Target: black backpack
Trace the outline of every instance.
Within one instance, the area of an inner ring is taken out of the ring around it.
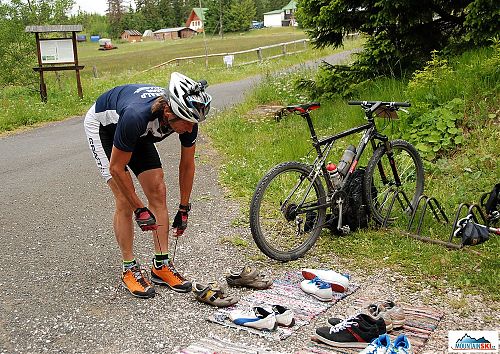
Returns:
[[[363,183],[365,172],[364,168],[360,167],[354,171],[346,186],[345,185],[348,198],[347,208],[343,217],[344,224],[348,225],[352,231],[359,229],[368,227],[369,219],[370,219],[368,207],[364,200]]]
[[[494,186],[494,187],[490,193],[485,193],[481,198],[481,205],[485,208],[487,220],[488,222],[493,221],[500,219],[500,182]]]
[[[489,232],[488,227],[478,224],[474,222],[472,214],[468,214],[468,216],[462,219],[457,222],[457,228],[454,233],[454,237],[460,237],[462,240],[462,245],[471,245],[471,246],[483,243],[489,239]]]
[[[345,190],[347,194],[347,202],[344,206],[342,220],[343,225],[348,225],[351,232],[360,229],[368,227],[369,219],[370,219],[368,207],[364,200],[363,185],[365,171],[364,167],[360,167],[355,170],[345,187]],[[327,226],[333,234],[342,234],[337,228],[338,222],[338,216],[327,215]]]

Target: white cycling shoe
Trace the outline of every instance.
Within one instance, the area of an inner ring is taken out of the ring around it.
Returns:
[[[277,323],[275,313],[267,310],[261,307],[252,307],[251,309],[241,310],[235,310],[230,312],[229,315],[230,320],[237,325],[249,327],[261,330],[273,330],[277,328]]]
[[[325,282],[330,284],[333,291],[338,292],[345,292],[348,288],[349,282],[349,278],[346,276],[336,272],[332,270],[306,269],[302,269],[302,275],[305,279],[310,280],[314,279],[316,277]]]

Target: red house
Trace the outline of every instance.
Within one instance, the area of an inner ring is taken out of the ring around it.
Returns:
[[[187,27],[198,32],[203,32],[203,27],[204,27],[203,23],[205,19],[205,12],[209,9],[207,8],[193,8],[186,22],[186,27]]]

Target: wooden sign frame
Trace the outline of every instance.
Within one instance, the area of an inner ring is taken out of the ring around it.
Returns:
[[[25,32],[35,33],[37,49],[38,67],[32,68],[40,74],[40,94],[42,102],[47,102],[47,90],[44,78],[44,72],[49,71],[54,71],[75,70],[76,74],[77,88],[80,99],[83,99],[83,94],[80,76],[80,71],[85,67],[78,64],[77,44],[76,33],[82,31],[82,25],[53,25],[49,26],[26,26]],[[52,33],[55,32],[62,32],[62,37],[54,38],[44,38],[39,34],[46,33]],[[71,37],[66,36],[71,31]],[[71,39],[71,47],[68,46]]]

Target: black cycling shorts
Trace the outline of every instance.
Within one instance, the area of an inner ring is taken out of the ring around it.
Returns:
[[[145,171],[162,167],[161,161],[156,146],[151,142],[147,142],[139,139],[132,153],[128,166],[136,176]],[[101,125],[99,129],[99,135],[102,146],[109,162],[111,157],[111,153],[113,145],[114,133],[111,129],[108,129]]]

